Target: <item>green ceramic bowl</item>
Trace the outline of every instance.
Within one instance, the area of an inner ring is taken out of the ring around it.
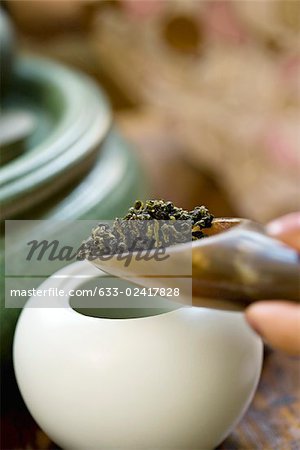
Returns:
[[[95,163],[88,173],[76,184],[66,192],[62,192],[50,199],[42,207],[35,207],[24,214],[24,219],[53,219],[54,226],[58,226],[61,219],[61,226],[65,226],[63,220],[90,219],[112,219],[118,216],[122,216],[137,198],[145,199],[147,195],[147,187],[145,183],[145,179],[130,145],[120,136],[116,130],[112,131],[102,145]],[[17,319],[20,313],[20,309],[5,309],[4,304],[4,238],[0,242],[1,298],[0,318],[1,326],[1,357],[3,362],[8,362],[11,357],[12,340]],[[36,230],[38,235],[43,233],[43,227],[39,226]]]
[[[4,108],[9,111],[22,108],[33,114],[36,119],[36,128],[23,144],[23,153],[0,169],[1,186],[0,191],[1,213],[3,218],[44,219],[53,219],[53,224],[60,226],[58,221],[69,219],[111,219],[117,216],[122,216],[136,198],[146,198],[145,182],[135,156],[130,147],[111,126],[111,114],[108,102],[100,89],[87,77],[50,61],[34,58],[23,58],[16,62],[13,88],[4,103]],[[0,318],[1,322],[1,354],[4,361],[10,361],[12,338],[20,309],[4,309],[4,243],[2,238],[0,242],[1,298]],[[43,226],[37,226],[36,234],[43,233]]]
[[[0,171],[0,198],[2,218],[10,218],[36,205],[63,188],[88,169],[96,156],[100,146],[107,134],[111,123],[111,112],[106,98],[100,89],[87,77],[55,63],[43,59],[33,58],[23,58],[16,62],[11,94],[4,100],[4,110],[9,111],[21,108],[33,114],[37,122],[36,128],[25,144],[23,154],[2,167]]]

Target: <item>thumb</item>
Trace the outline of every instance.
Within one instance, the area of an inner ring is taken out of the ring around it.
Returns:
[[[271,222],[266,227],[268,234],[278,239],[282,240],[282,241],[300,251],[300,212],[295,212],[286,215]]]
[[[294,355],[300,355],[300,306],[289,302],[271,301],[260,301],[262,302],[257,302],[248,307],[246,311],[246,318],[249,323],[262,337],[265,341],[273,347]]]

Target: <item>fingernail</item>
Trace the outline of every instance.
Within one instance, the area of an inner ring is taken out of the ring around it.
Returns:
[[[290,232],[295,232],[296,230],[300,231],[300,212],[295,212],[286,215],[280,218],[274,220],[267,224],[266,228],[268,233],[275,236],[283,234],[287,234]]]

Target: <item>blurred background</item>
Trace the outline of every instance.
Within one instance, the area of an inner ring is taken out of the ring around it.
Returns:
[[[300,5],[298,1],[154,1],[146,1],[42,0],[36,1],[2,1],[15,26],[15,53],[48,57],[89,74],[104,90],[108,96],[114,113],[114,122],[124,137],[132,143],[134,154],[147,178],[148,184],[143,186],[148,195],[173,200],[181,206],[189,208],[204,202],[217,215],[238,215],[264,222],[284,213],[298,209],[300,201],[298,179],[300,160],[299,140],[300,62],[299,55]]]
[[[1,147],[0,194],[2,219],[69,218],[109,219],[124,213],[136,198],[163,198],[185,208],[205,204],[215,216],[234,216],[247,217],[263,223],[285,213],[298,210],[300,205],[299,171],[300,167],[300,1],[252,1],[126,0],[120,1],[82,0],[1,0],[1,107],[0,140]],[[3,421],[7,438],[2,448],[52,448],[52,444],[37,428],[20,407],[20,411],[9,407]],[[10,311],[5,319],[6,358],[11,356],[11,338],[17,315]],[[20,401],[13,382],[4,385],[9,404]]]

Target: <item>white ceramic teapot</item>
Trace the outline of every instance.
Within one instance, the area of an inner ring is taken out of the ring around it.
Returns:
[[[261,369],[262,355],[262,343],[260,338],[250,329],[241,313],[225,312],[194,307],[185,307],[156,315],[149,315],[149,310],[144,310],[140,317],[123,319],[90,317],[75,311],[70,305],[70,297],[47,298],[47,308],[41,306],[39,297],[32,297],[22,312],[17,326],[14,343],[14,364],[19,387],[30,412],[41,427],[62,449],[127,450],[211,450],[224,439],[240,419],[249,405],[257,385]],[[65,268],[53,277],[45,281],[40,288],[78,289],[84,281],[83,276],[103,278],[104,274],[86,262],[78,262]]]

